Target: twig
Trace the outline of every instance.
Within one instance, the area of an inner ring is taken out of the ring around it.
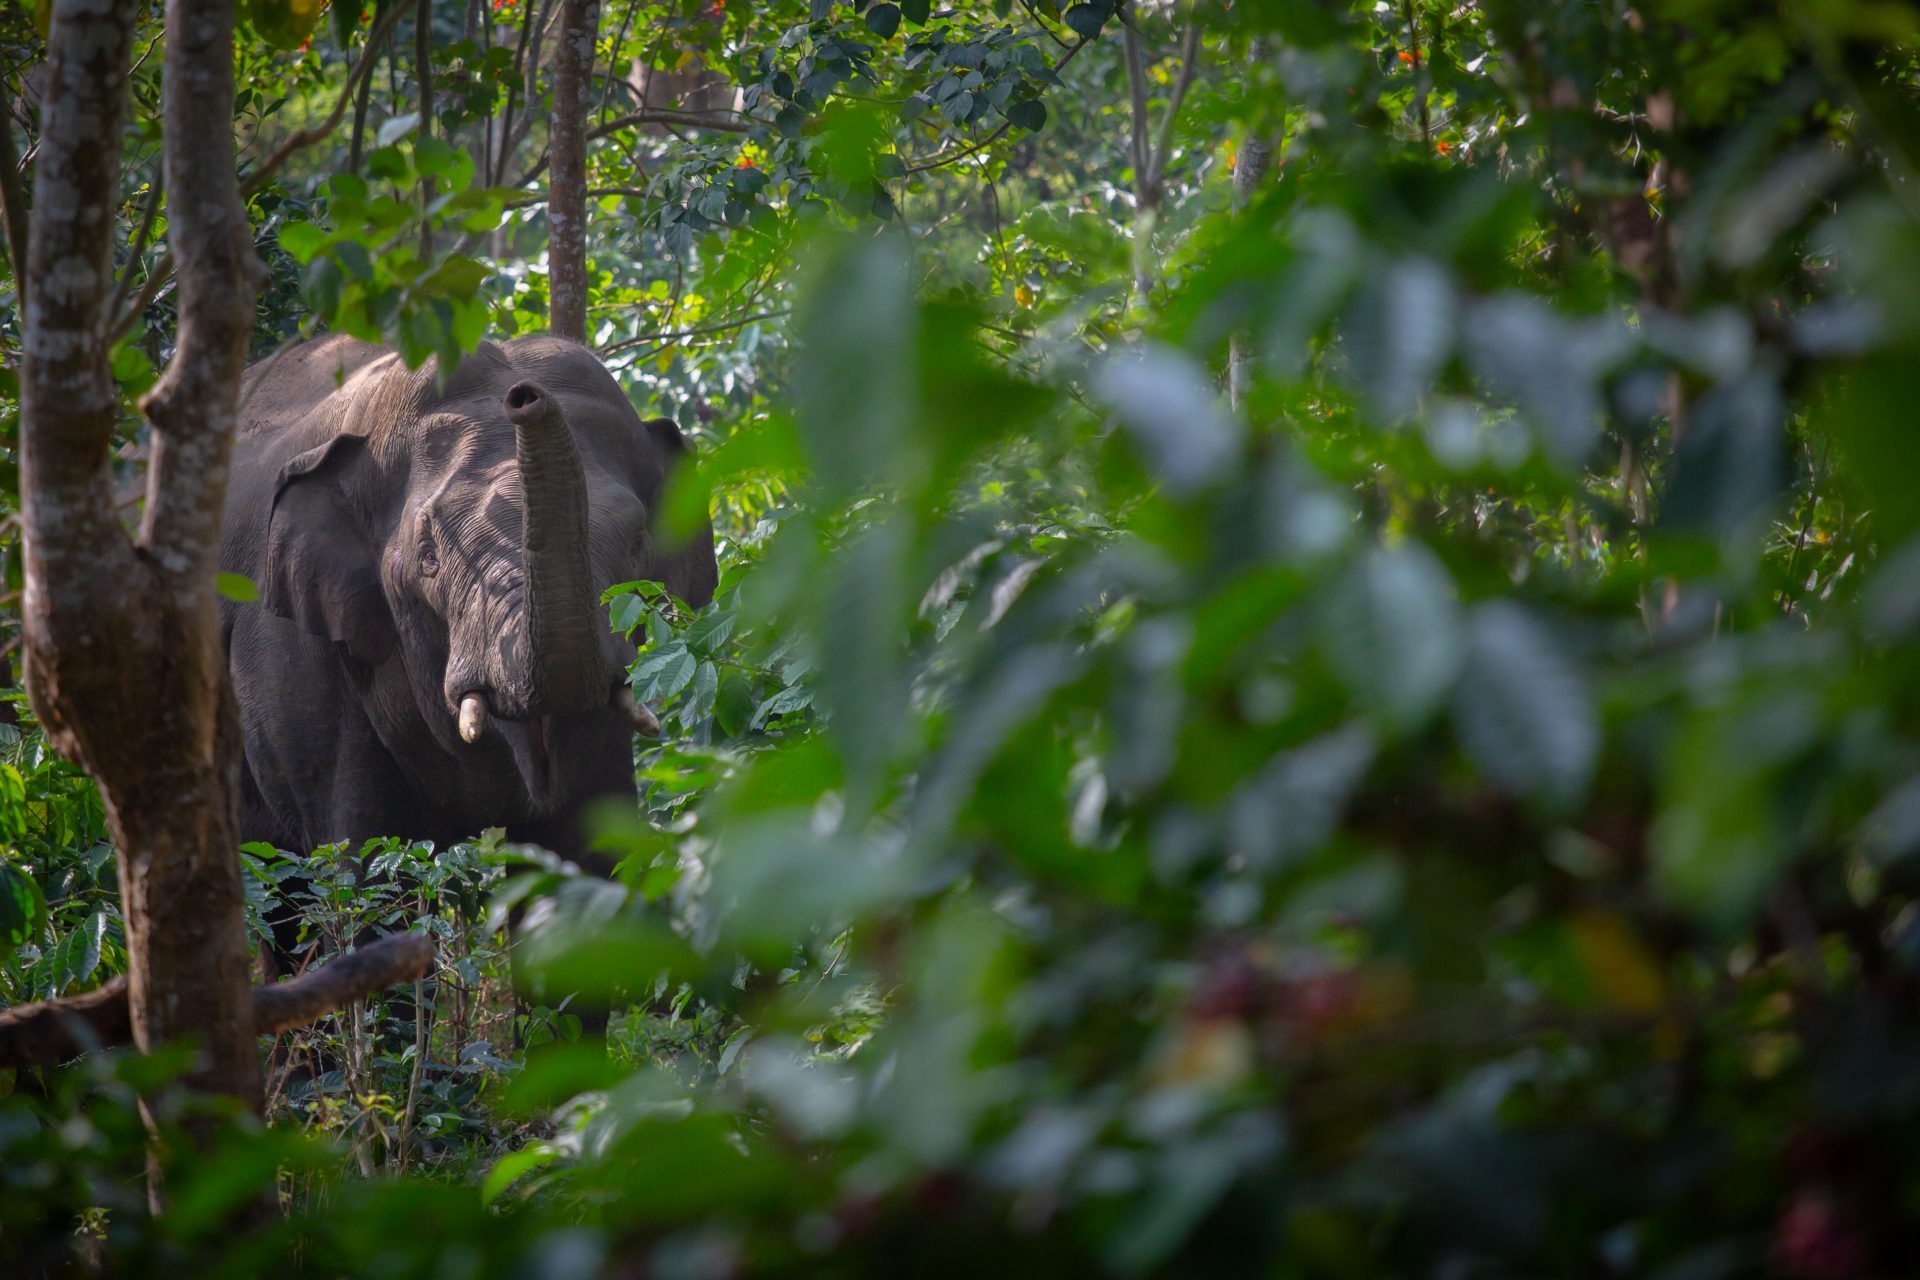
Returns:
[[[129,82],[159,46],[165,34],[165,28],[163,24],[155,33],[147,48],[131,66],[126,74]]]
[[[921,172],[946,166],[968,157],[979,152],[1000,138],[1012,127],[1010,121],[1005,123],[979,142],[954,153],[934,157],[927,161],[905,166],[903,172],[908,173]]]
[[[1412,70],[1416,78],[1418,112],[1423,144],[1423,153],[1431,150],[1431,122],[1426,84],[1427,78],[1416,20],[1416,0],[1404,0],[1403,12],[1406,24]]]
[[[396,2],[376,23],[369,35],[368,43],[329,115],[318,124],[295,132],[241,185],[242,199],[248,198],[262,188],[295,152],[324,139],[339,124],[361,78],[369,75],[378,57],[379,46],[405,7]],[[175,263],[169,252],[156,265],[132,304],[113,323],[109,336],[111,343],[123,339],[157,298],[171,277]]]
[[[142,221],[132,243],[114,294],[104,314],[118,315],[130,291],[134,273],[140,263],[156,220],[158,206],[161,200],[164,184],[164,165],[158,165],[149,184],[149,197],[143,212]]]
[[[760,127],[766,127],[766,123],[748,115],[736,121],[705,114],[650,108],[622,116],[595,127],[586,134],[587,142],[597,140],[626,127],[653,124],[672,130],[676,128],[704,129],[735,134],[747,134]],[[551,160],[550,147],[543,150],[538,159],[510,185],[514,188],[522,188],[537,180],[546,172]]]
[[[904,173],[921,172],[950,164],[976,153],[1000,138],[1012,127],[1010,120],[978,143],[951,154],[936,156],[926,161],[905,166]],[[1090,43],[1089,39],[1083,37],[1064,53],[1051,69],[1056,74]]]
[[[1160,124],[1149,158],[1151,170],[1151,183],[1157,194],[1162,186],[1166,166],[1170,158],[1173,130],[1184,99],[1193,81],[1201,51],[1200,32],[1198,24],[1190,20],[1186,26],[1182,48],[1182,68]]]
[[[733,111],[726,112],[740,119],[726,119],[722,114],[707,112],[690,112],[660,108],[648,108],[609,120],[589,132],[588,139],[598,139],[620,129],[636,125],[654,124],[744,134],[761,127],[769,127],[767,122],[741,112]]]
[[[644,198],[650,194],[646,189],[625,187],[589,189],[585,194],[590,199],[617,196]],[[515,209],[535,206],[546,203],[549,197],[546,191],[528,193],[504,202],[503,208]]]
[[[1022,5],[1034,20],[1039,29],[1063,49],[1070,48],[1069,44],[1054,32],[1047,24],[1034,7],[1030,0],[1022,0]]]
[[[687,339],[737,329],[762,320],[781,318],[790,314],[790,309],[782,308],[761,312],[741,318],[717,324],[674,332],[666,332],[638,335],[607,347],[601,354],[608,357],[633,347]]]
[[[415,18],[415,62],[419,107],[419,137],[430,139],[434,136],[433,115],[435,92],[432,59],[431,23],[432,0],[419,0]],[[422,217],[420,229],[420,252],[422,261],[431,261],[433,252],[433,224],[431,219]],[[437,184],[431,176],[423,176],[420,188],[423,208],[431,206],[435,197]]]
[[[424,997],[425,983],[417,978],[413,985],[414,1015],[415,1023],[414,1056],[405,1106],[401,1122],[398,1144],[398,1169],[404,1174],[409,1163],[411,1135],[417,1112],[419,1094],[424,1075],[430,1026],[429,1013]],[[435,1009],[437,1010],[438,994],[436,989]]]
[[[337,127],[354,97],[360,79],[370,74],[379,54],[379,48],[406,7],[396,2],[376,22],[369,35],[367,44],[330,112],[319,124],[298,130],[285,141],[242,184],[242,196],[250,196],[260,190],[295,152],[323,140]]]
[[[0,121],[0,216],[4,216],[5,231],[19,311],[24,314],[27,289],[27,244],[28,218],[19,160],[12,131],[12,122],[11,118]]]
[[[510,82],[499,124],[500,148],[489,173],[484,175],[493,186],[505,175],[507,162],[511,159],[512,122],[518,89]],[[530,36],[537,23],[537,16],[533,11],[529,0],[524,14],[513,64],[523,83],[528,82],[525,65]]]
[[[421,976],[431,967],[434,945],[426,935],[408,933],[385,937],[288,982],[253,988],[251,999],[254,1021],[258,1034],[273,1034],[308,1024],[372,992]],[[87,1051],[131,1042],[132,1030],[126,977],[122,974],[96,990],[82,995],[24,1005],[0,1011],[0,1067],[52,1066]]]
[[[1123,40],[1131,103],[1130,136],[1138,199],[1144,206],[1158,202],[1150,199],[1150,159],[1146,134],[1147,100],[1143,56],[1138,32],[1131,22],[1123,23]]]

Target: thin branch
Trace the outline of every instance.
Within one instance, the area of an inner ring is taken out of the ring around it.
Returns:
[[[251,998],[254,1021],[259,1034],[271,1034],[306,1025],[362,996],[424,975],[432,965],[435,948],[425,935],[407,933],[385,937],[288,982],[253,988]],[[88,1051],[129,1043],[132,1038],[126,975],[121,975],[94,991],[77,996],[28,1004],[0,1011],[0,1067],[54,1066]]]
[[[1035,8],[1030,0],[1022,0],[1022,5],[1035,22],[1039,29],[1063,49],[1070,49],[1070,45],[1050,28]]]
[[[503,175],[508,164],[528,135],[536,115],[533,107],[536,97],[537,81],[543,46],[547,32],[559,18],[561,5],[558,0],[547,0],[547,8],[542,11],[534,27],[530,49],[525,65],[521,68],[523,80],[528,87],[527,108],[518,124],[509,134],[503,127],[503,151],[498,173]],[[541,168],[544,169],[544,154]]]
[[[512,122],[518,89],[510,81],[499,124],[500,148],[489,173],[484,176],[495,186],[504,175],[511,154],[509,148],[512,135]],[[522,81],[526,81],[525,63],[530,36],[537,22],[530,1],[523,18],[513,64]]]
[[[311,1023],[353,1001],[402,982],[418,979],[428,972],[436,955],[432,939],[423,934],[405,933],[391,935],[341,956],[327,965],[284,983],[254,988],[253,1003],[256,1026],[261,1034],[276,1033]]]
[[[587,141],[594,141],[627,127],[652,124],[671,130],[677,127],[703,129],[736,134],[748,134],[755,128],[766,127],[766,123],[748,115],[739,120],[731,120],[703,114],[651,108],[628,114],[607,122],[586,133]],[[548,169],[551,158],[550,147],[543,150],[538,159],[510,185],[514,188],[522,188],[539,179]]]
[[[165,28],[163,24],[155,33],[147,48],[131,66],[127,74],[127,78],[130,82],[161,42],[165,35]]]
[[[619,50],[624,46],[636,15],[641,7],[637,5],[629,5],[621,27],[611,47],[613,57],[617,59]],[[596,116],[604,117],[609,107],[613,90],[616,83],[631,88],[623,78],[613,75],[610,71],[604,77],[606,83],[603,88],[600,101],[595,111]]]
[[[132,242],[114,295],[104,314],[118,315],[124,305],[132,283],[134,273],[141,261],[155,222],[164,187],[164,166],[158,166],[149,184],[149,196],[142,215],[142,221]]]
[[[1150,151],[1151,182],[1156,192],[1160,189],[1171,150],[1173,131],[1184,99],[1193,81],[1201,51],[1200,30],[1198,24],[1190,20],[1186,25],[1182,48],[1182,68],[1160,124],[1154,145]]]
[[[625,187],[589,189],[585,194],[590,199],[617,196],[644,198],[650,194],[646,189]],[[503,208],[516,209],[537,206],[548,202],[548,193],[543,192],[531,192],[504,202]]]
[[[28,216],[19,162],[12,130],[12,119],[0,121],[0,217],[4,217],[4,226],[19,311],[24,316],[27,290],[28,242]]]
[[[1158,203],[1151,198],[1150,170],[1151,166],[1147,140],[1147,97],[1143,57],[1139,35],[1132,22],[1123,23],[1123,41],[1131,102],[1130,137],[1138,200],[1144,205]]]
[[[904,166],[904,173],[914,173],[940,168],[966,158],[981,151],[1004,135],[1012,126],[1010,121],[1005,123],[979,142],[952,153],[936,156],[924,162]]]
[[[430,139],[434,136],[433,115],[435,93],[432,58],[431,22],[432,0],[419,0],[415,18],[415,69],[419,100],[419,121],[417,126],[420,137]],[[430,218],[423,218],[420,227],[420,252],[423,261],[431,261],[433,252],[433,225]],[[432,176],[423,176],[421,183],[422,206],[431,206],[436,194],[436,184]]]
[[[395,2],[376,22],[369,34],[367,45],[330,113],[318,124],[297,131],[279,146],[262,165],[258,167],[242,186],[242,196],[250,196],[260,190],[294,153],[325,139],[339,124],[353,100],[360,79],[369,75],[379,55],[380,47],[406,7]]]
[[[727,322],[674,332],[655,333],[636,336],[611,345],[602,352],[603,356],[610,357],[625,350],[640,346],[681,340],[734,330],[759,321],[784,317],[790,314],[790,309],[781,308],[761,312]]]
[[[348,171],[353,176],[359,176],[361,170],[366,121],[371,93],[372,75],[362,76],[355,98],[354,111],[349,144]]]
[[[1010,120],[979,142],[948,154],[937,155],[925,161],[904,166],[904,173],[922,172],[946,166],[979,152],[1003,136],[1012,126]],[[1083,37],[1064,53],[1051,69],[1056,74],[1068,64],[1083,49],[1092,41],[1088,38]]]
[[[715,113],[682,111],[658,108],[649,108],[615,118],[589,131],[588,139],[597,139],[623,128],[651,124],[745,134],[756,128],[770,127],[767,122],[738,111],[726,112],[741,118],[729,119]]]
[[[1423,55],[1418,28],[1416,24],[1416,9],[1415,0],[1405,0],[1404,12],[1412,69],[1416,79],[1419,121],[1422,135],[1423,153],[1432,150],[1432,128],[1428,101],[1426,60]]]
[[[329,115],[318,124],[295,132],[241,185],[242,198],[246,199],[261,189],[295,152],[322,140],[338,125],[355,94],[357,83],[364,77],[370,77],[384,39],[405,8],[396,2],[377,22],[369,34],[368,43]],[[118,342],[126,336],[154,302],[171,278],[175,265],[172,253],[167,253],[155,266],[131,306],[119,314],[109,332],[110,342]]]

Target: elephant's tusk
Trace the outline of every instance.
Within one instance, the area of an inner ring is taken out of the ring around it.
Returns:
[[[658,738],[661,734],[661,725],[651,709],[635,698],[630,688],[621,684],[615,690],[614,701],[630,721],[635,731],[643,737]]]
[[[479,693],[468,693],[461,701],[459,713],[459,732],[462,739],[469,744],[475,743],[486,729],[489,712],[485,701]]]

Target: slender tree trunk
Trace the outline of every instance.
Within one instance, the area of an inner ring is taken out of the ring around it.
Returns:
[[[435,91],[431,43],[431,0],[419,0],[415,25],[415,64],[419,95],[419,135],[424,138],[433,137]],[[434,247],[434,239],[431,222],[423,222],[421,229],[421,252],[423,260],[431,260]],[[422,184],[423,200],[430,205],[436,194],[436,183],[430,178],[424,178]]]
[[[12,87],[8,84],[0,101],[0,217],[3,221],[9,256],[9,266],[15,282],[16,304],[24,309],[27,269],[27,241],[28,225],[25,201],[19,174],[19,161],[12,130]]]
[[[548,209],[549,248],[550,330],[557,335],[585,343],[587,279],[585,251],[585,134],[599,10],[597,0],[562,0],[561,25],[557,41],[551,135],[551,166]]]
[[[356,94],[349,146],[348,172],[357,177],[361,171],[366,122],[374,73],[371,67],[360,83]]]
[[[1272,141],[1256,126],[1247,132],[1236,155],[1232,178],[1231,208],[1236,217],[1254,197],[1270,171],[1273,149]],[[1233,409],[1240,410],[1251,387],[1253,362],[1246,333],[1236,328],[1230,338],[1229,367],[1229,398]],[[1255,75],[1268,54],[1264,41],[1256,40],[1249,52],[1250,73]]]
[[[24,647],[29,694],[53,744],[96,777],[117,850],[129,956],[129,1004],[134,1042],[143,1049],[190,1036],[202,1050],[188,1083],[260,1110],[262,1078],[248,983],[237,842],[239,731],[218,631],[214,576],[237,393],[261,274],[235,175],[230,106],[233,99],[233,0],[169,0],[163,107],[170,249],[178,265],[180,325],[175,358],[143,406],[154,428],[145,525],[131,541],[115,516],[108,460],[117,412],[105,310],[114,285],[111,256],[127,64],[139,0],[57,0],[49,40],[47,91],[32,225],[22,430],[25,535]]]

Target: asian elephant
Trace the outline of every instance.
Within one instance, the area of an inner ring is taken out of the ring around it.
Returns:
[[[628,698],[623,680],[634,646],[611,630],[598,593],[610,583],[650,577],[696,607],[710,600],[718,582],[711,528],[671,547],[656,518],[668,473],[686,460],[687,445],[671,420],[642,421],[600,361],[577,344],[544,336],[481,344],[441,385],[435,361],[410,372],[394,353],[341,335],[312,340],[248,371],[222,530],[221,566],[256,583],[257,601],[221,603],[226,652],[244,729],[241,835],[295,851],[387,834],[447,843],[499,825],[511,836],[579,856],[581,811],[596,797],[633,793],[632,734],[652,717]]]

